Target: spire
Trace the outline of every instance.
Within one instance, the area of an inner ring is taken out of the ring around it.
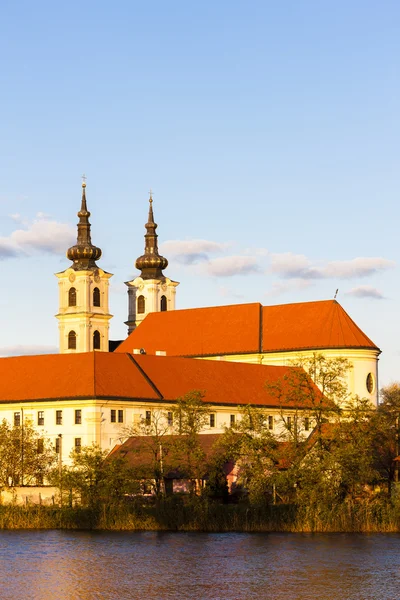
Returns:
[[[81,208],[77,215],[79,217],[79,221],[77,225],[77,244],[67,250],[67,256],[73,263],[72,268],[75,270],[90,270],[98,268],[95,262],[101,257],[101,249],[92,245],[90,230],[91,226],[89,221],[90,213],[87,209],[86,194],[86,177],[83,175]]]
[[[144,279],[151,279],[164,277],[162,270],[168,266],[168,262],[166,258],[162,257],[159,253],[157,240],[158,236],[156,232],[157,225],[154,221],[152,192],[150,190],[148,220],[145,226],[146,229],[144,254],[137,259],[135,265],[137,269],[141,270],[141,277]]]

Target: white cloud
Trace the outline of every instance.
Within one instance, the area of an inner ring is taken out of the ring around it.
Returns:
[[[363,286],[359,286],[352,289],[345,294],[360,298],[364,298],[383,299],[385,298],[381,292],[377,289],[370,286],[367,285]]]
[[[297,255],[290,253],[284,253],[280,254],[271,254],[271,262],[270,271],[288,279],[296,278],[305,279],[324,279],[328,278],[339,279],[349,279],[370,276],[395,266],[394,261],[378,257],[360,257],[345,261],[332,261],[323,266],[313,265],[309,259],[303,255]]]
[[[363,277],[375,274],[382,271],[395,267],[395,262],[390,260],[379,257],[360,257],[345,261],[336,261],[328,263],[324,270],[324,277],[331,278],[349,279],[359,277]]]
[[[228,277],[236,275],[244,275],[262,272],[257,262],[256,258],[249,256],[227,256],[209,260],[204,267],[206,271],[209,275],[221,277]]]
[[[23,221],[22,217],[19,213],[16,213],[8,215],[14,222],[18,223],[22,223]]]
[[[285,278],[311,278],[309,274],[311,269],[311,262],[303,255],[298,255],[288,252],[287,253],[275,254],[274,253],[270,255],[271,259],[271,263],[270,270],[274,273],[278,274]]]
[[[34,345],[14,345],[16,346],[0,347],[0,357],[15,356],[33,355],[42,354],[53,354],[58,353],[58,349],[56,346]]]
[[[208,240],[170,240],[163,243],[160,247],[160,251],[168,258],[174,258],[179,262],[189,265],[200,262],[207,261],[210,254],[220,253],[226,249],[230,244],[210,241]]]
[[[53,253],[64,253],[67,248],[74,243],[75,235],[75,230],[69,225],[45,218],[42,213],[38,213],[37,218],[32,222],[27,224],[25,229],[18,229],[14,231],[7,237],[0,237],[0,259],[15,257],[19,255],[30,255],[38,252]],[[14,219],[20,219],[19,215],[13,215]]]

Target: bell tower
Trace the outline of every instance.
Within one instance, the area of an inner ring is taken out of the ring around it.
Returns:
[[[81,208],[78,213],[79,221],[77,227],[77,243],[67,250],[67,258],[72,261],[72,265],[64,271],[57,274],[59,290],[59,309],[56,317],[59,323],[59,353],[68,353],[98,351],[108,351],[109,328],[109,320],[113,317],[109,312],[109,279],[113,276],[97,266],[96,262],[102,255],[101,249],[93,245],[91,241],[89,217],[91,213],[87,210],[86,195],[86,184],[83,180]]]
[[[150,191],[148,220],[145,226],[146,230],[144,254],[137,259],[135,265],[141,272],[134,280],[125,283],[128,287],[128,300],[129,310],[128,319],[125,323],[128,327],[128,335],[136,328],[149,313],[154,312],[170,311],[175,309],[175,302],[176,288],[180,283],[171,280],[163,274],[163,269],[168,267],[168,260],[159,254],[157,240],[158,236],[156,232],[157,225],[154,221],[152,193]]]

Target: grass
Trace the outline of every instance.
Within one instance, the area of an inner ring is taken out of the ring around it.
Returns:
[[[400,511],[396,506],[382,502],[373,504],[363,503],[351,505],[344,503],[332,508],[316,507],[299,507],[295,505],[266,505],[262,506],[236,505],[225,505],[198,500],[183,502],[173,498],[153,506],[136,504],[107,505],[103,504],[95,508],[30,506],[24,507],[9,505],[0,507],[0,529],[53,529],[151,531],[253,532],[361,532],[365,533],[380,532],[400,532]]]

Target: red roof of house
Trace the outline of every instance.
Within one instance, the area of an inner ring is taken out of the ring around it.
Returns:
[[[228,355],[296,350],[339,348],[371,348],[379,350],[376,346],[361,330],[335,300],[261,307],[261,304],[246,304],[151,313],[144,320],[114,352],[130,352],[143,348],[147,354],[153,354],[157,351],[165,351],[168,356],[203,356]]]
[[[266,389],[266,383],[273,384],[301,370],[290,367],[271,366],[215,361],[205,361],[185,358],[92,352],[93,353],[26,356],[0,359],[0,402],[13,402],[84,398],[107,398],[170,402],[194,390],[205,391],[204,400],[210,403],[232,405],[250,404],[268,406],[279,406],[279,402],[272,392]],[[321,394],[314,384],[310,383],[317,397]],[[299,400],[294,400],[286,406],[294,405]]]

